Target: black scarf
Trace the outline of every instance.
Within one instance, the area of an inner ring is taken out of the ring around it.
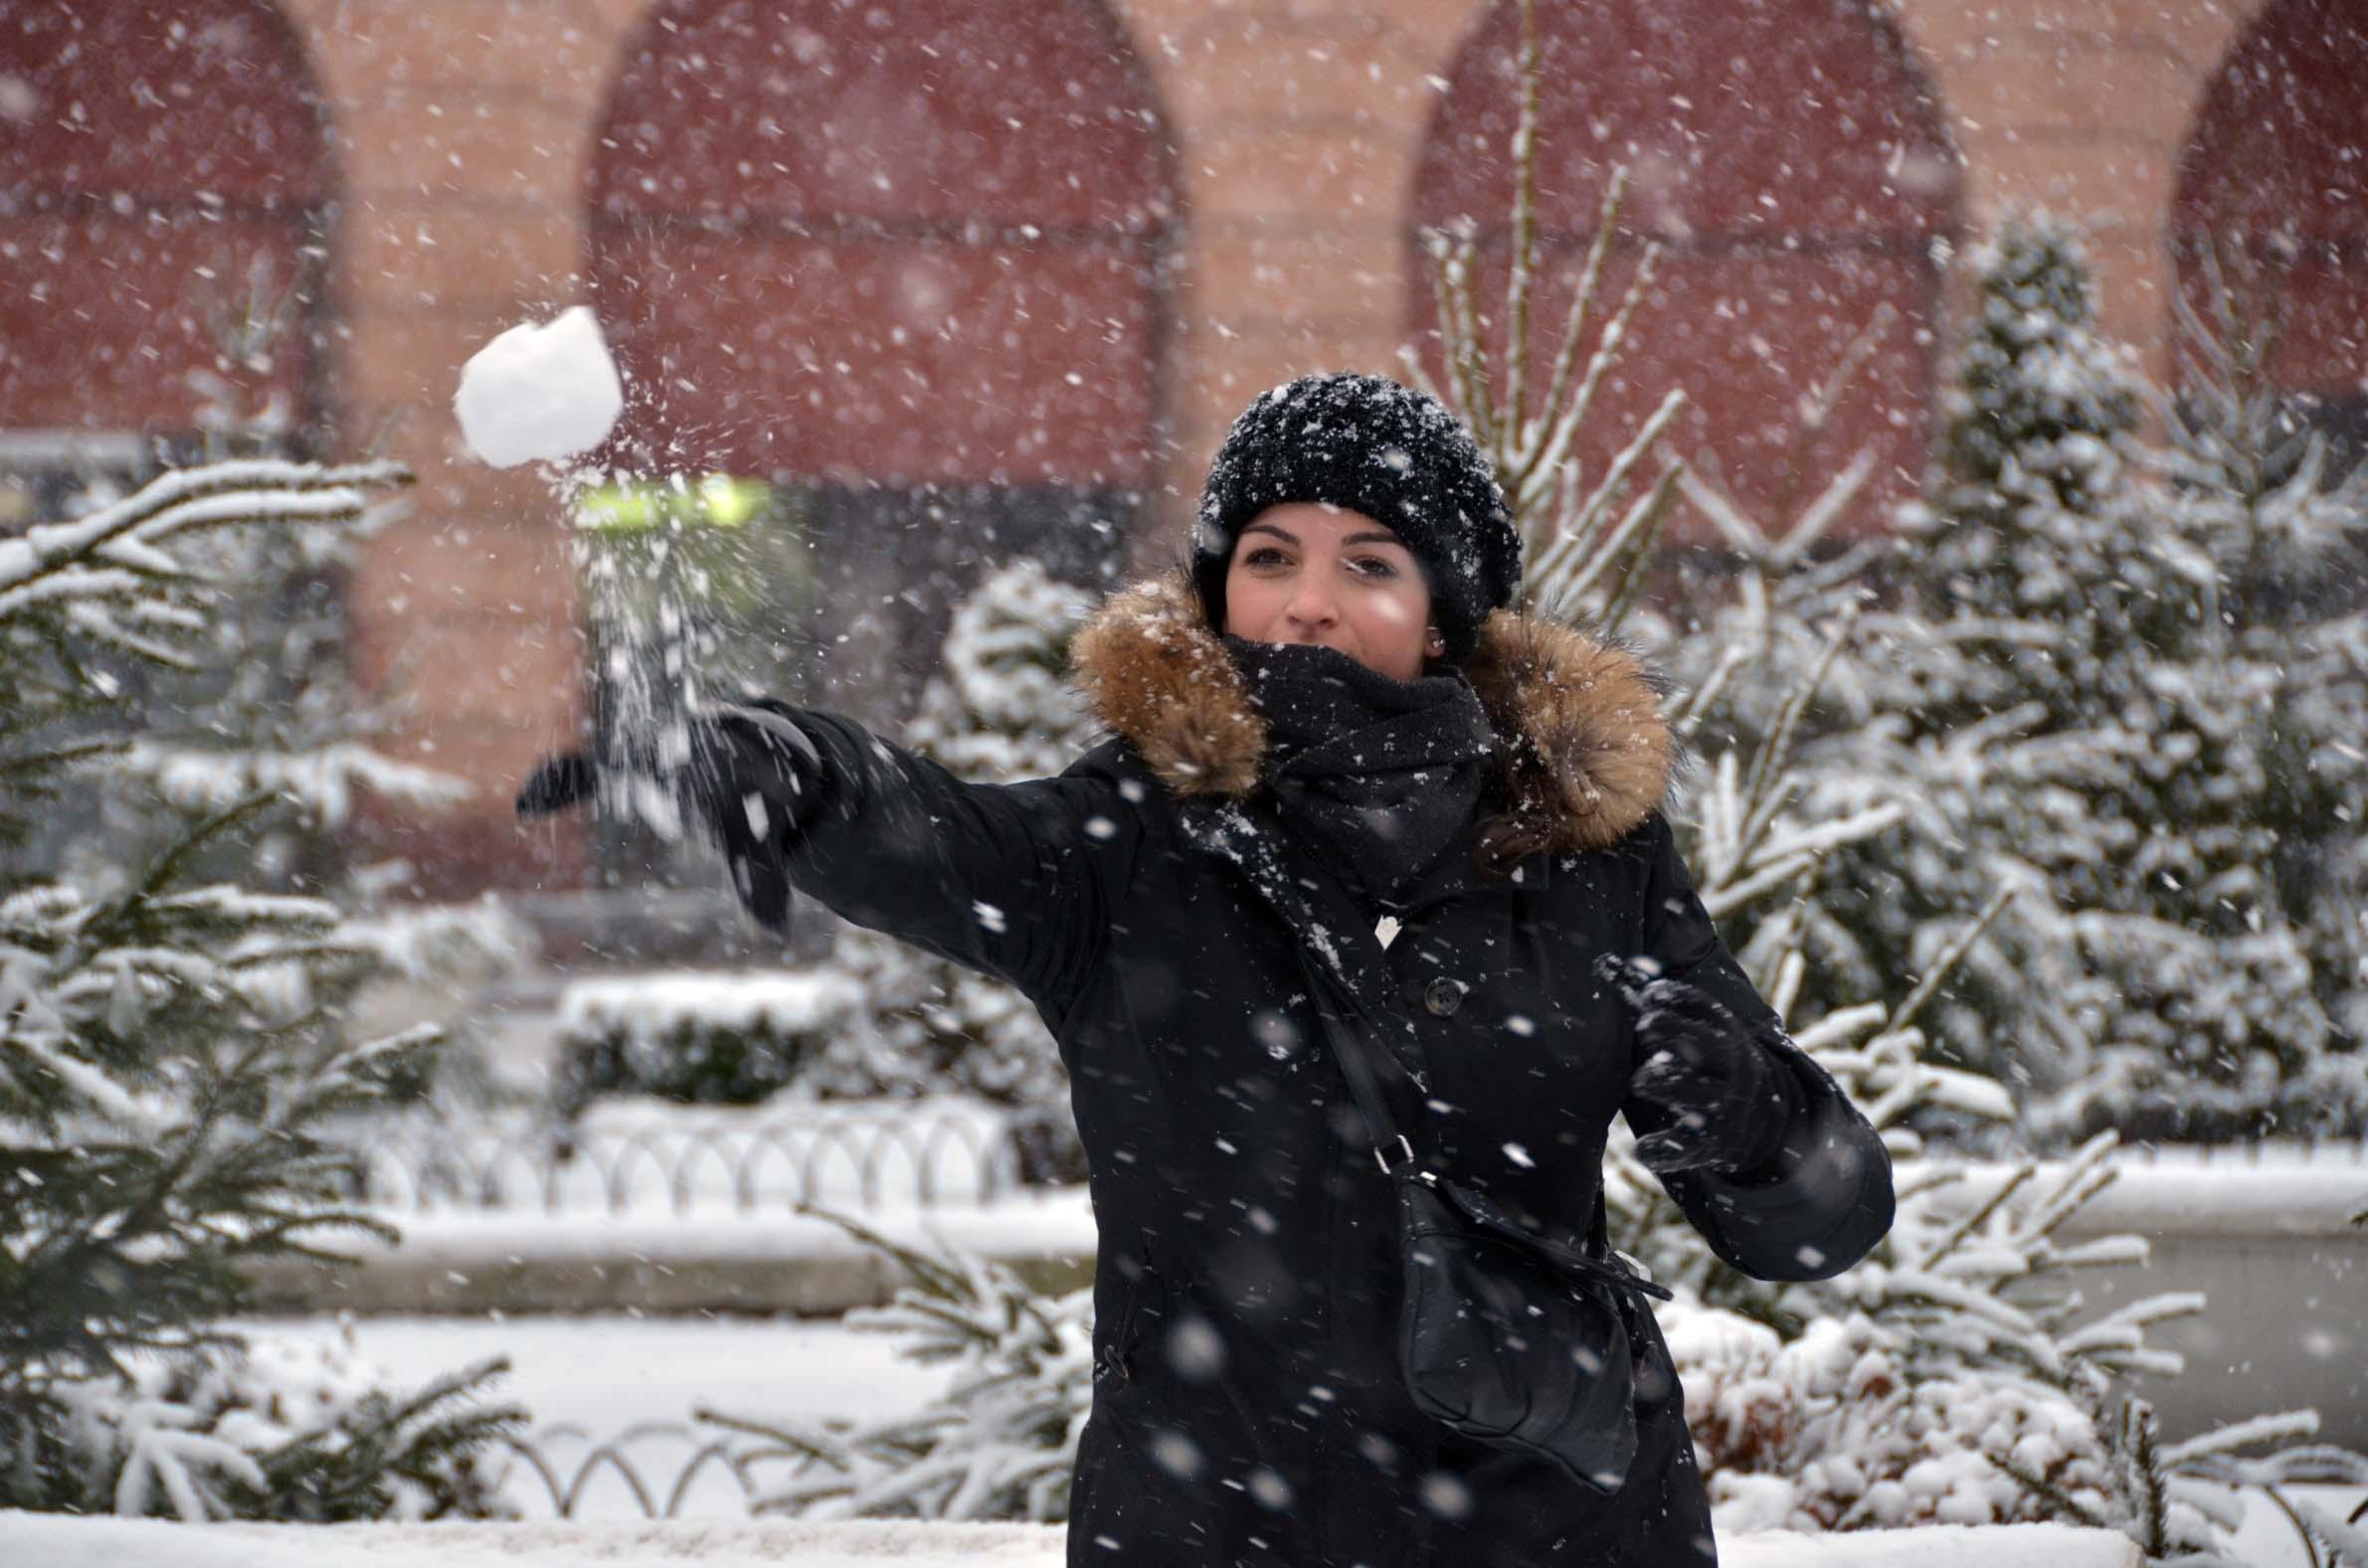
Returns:
[[[1485,786],[1494,737],[1475,690],[1460,673],[1398,681],[1376,673],[1344,652],[1320,646],[1260,643],[1227,636],[1224,643],[1246,682],[1251,702],[1267,723],[1271,741],[1261,778],[1287,830],[1311,843],[1329,867],[1373,906],[1397,904],[1471,823]]]

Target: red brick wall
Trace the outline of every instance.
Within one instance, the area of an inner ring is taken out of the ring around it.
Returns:
[[[2041,205],[2083,222],[2100,281],[2100,326],[2141,349],[2156,373],[2166,370],[2169,265],[2162,240],[2181,148],[2206,87],[2255,5],[2160,4],[2153,0],[2021,0],[2005,5],[1965,5],[1962,0],[1897,0],[1894,9],[1906,36],[1928,66],[1953,140],[1965,159],[1966,217],[1976,232],[2016,202]]]
[[[411,516],[373,546],[350,603],[358,665],[377,690],[408,702],[399,748],[479,782],[479,796],[437,822],[378,819],[375,846],[413,855],[429,893],[570,883],[586,864],[573,828],[518,830],[507,819],[508,787],[535,754],[574,735],[583,707],[574,583],[555,502],[535,476],[491,472],[462,452],[448,408],[460,363],[497,330],[599,294],[596,255],[619,281],[638,268],[593,237],[602,143],[653,16],[687,13],[645,0],[280,0],[283,71],[253,104],[214,78],[200,107],[109,120],[161,129],[144,166],[187,177],[136,202],[194,199],[202,158],[217,196],[238,169],[280,183],[262,224],[334,196],[312,400],[347,451],[372,444],[420,470]],[[1461,187],[1472,171],[1417,168],[1478,29],[1505,25],[1490,0],[1073,0],[1108,40],[1081,80],[1089,105],[1139,101],[1157,116],[1162,139],[988,141],[891,139],[929,147],[925,208],[894,207],[899,224],[952,223],[1020,186],[1139,191],[1155,151],[1175,195],[1173,283],[1154,331],[1110,300],[1129,292],[1092,268],[1144,241],[1120,221],[1036,280],[1059,303],[1049,335],[1085,388],[1010,367],[1023,340],[986,364],[1034,404],[1002,426],[985,398],[960,406],[961,338],[864,355],[867,370],[917,375],[928,396],[879,379],[853,387],[846,428],[813,419],[815,386],[741,380],[736,396],[764,400],[740,425],[791,441],[798,460],[875,475],[1074,469],[1140,452],[1147,427],[1158,507],[1137,546],[1145,564],[1172,553],[1210,450],[1233,415],[1262,387],[1313,367],[1387,369],[1421,308],[1405,248],[1431,191]],[[2182,157],[2218,158],[2205,101],[2258,6],[2166,5],[2156,0],[1899,0],[1827,41],[1836,81],[1894,116],[1920,82],[1932,103],[1920,133],[1960,152],[1961,222],[1975,232],[2016,199],[2042,200],[2086,221],[2103,276],[2103,324],[2163,360],[2171,225]],[[1784,233],[1827,233],[1833,193],[1871,200],[1834,125],[1808,114],[1787,122],[1815,171],[1789,187],[1759,153],[1731,147],[1677,215],[1732,242],[1673,272],[1664,366],[1684,375],[1735,451],[1775,419],[1782,392],[1877,292],[1914,307],[1926,285],[1896,248],[1862,247],[1849,291],[1782,247]],[[178,370],[195,339],[171,336],[202,294],[176,239],[148,251],[134,310],[56,332],[35,313],[0,314],[0,349],[49,367],[13,394],[5,422],[172,416],[138,401],[173,379],[94,370],[100,352]],[[742,322],[753,352],[847,356],[903,324],[844,249],[793,289],[799,266],[738,268],[739,297],[676,336],[681,354]],[[1733,0],[1622,70],[1599,48],[1565,79],[1649,121],[1657,76],[1716,81],[1733,42],[1717,18],[1793,17],[1789,5]],[[104,167],[22,114],[23,88],[0,79],[0,180],[16,225],[29,205],[114,190]],[[838,225],[879,222],[862,193],[868,134],[854,130],[834,181],[797,163],[795,212],[820,199]],[[1003,252],[938,236],[905,251],[968,288]],[[1697,293],[1773,304],[1762,329],[1772,368],[1733,324],[1682,309]],[[109,12],[172,21],[273,16],[262,0],[192,0],[170,9],[111,0]],[[92,16],[102,0],[49,0],[0,11],[0,60],[19,60],[23,19],[64,11]],[[1868,231],[1898,241],[1944,221],[1927,204],[1870,205]],[[91,240],[52,272],[87,282],[131,250]],[[0,238],[0,312],[14,311],[33,253]],[[218,278],[264,238],[206,219]],[[719,141],[691,170],[731,191],[743,149]],[[802,241],[768,212],[724,239],[770,248]],[[2317,340],[2340,343],[2359,307],[2334,289]],[[115,43],[80,68],[122,85],[135,52]],[[1004,34],[1032,36],[1046,8],[1012,3]],[[1004,170],[994,159],[1065,146],[1064,161]],[[915,106],[890,94],[865,112],[908,126]],[[1759,219],[1753,171],[1769,173],[1780,216]],[[1913,355],[1879,372],[1887,388],[1917,384]],[[307,152],[298,125],[326,126],[326,156]],[[1781,79],[1795,98],[1814,78],[1806,64]],[[852,87],[828,113],[857,125]],[[1785,39],[1771,32],[1750,50],[1781,59]],[[1032,292],[998,307],[1039,318]],[[881,86],[917,80],[905,56]],[[2289,138],[2273,160],[2303,167]]]

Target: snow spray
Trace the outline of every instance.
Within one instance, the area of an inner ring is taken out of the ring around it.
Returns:
[[[524,323],[497,334],[466,362],[454,399],[454,411],[470,450],[493,467],[540,464],[557,502],[573,521],[572,547],[598,666],[594,686],[596,809],[611,820],[639,822],[670,841],[683,829],[673,782],[690,761],[688,719],[697,699],[677,547],[681,530],[707,503],[734,511],[745,497],[697,493],[685,478],[638,483],[572,461],[605,441],[624,410],[623,382],[593,310],[579,304],[546,323]]]

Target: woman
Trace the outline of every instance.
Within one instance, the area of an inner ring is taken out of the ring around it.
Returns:
[[[1710,1519],[1667,1351],[1641,1303],[1629,1307],[1638,1444],[1624,1481],[1606,1495],[1538,1461],[1460,1437],[1413,1406],[1395,1358],[1400,1269],[1390,1187],[1309,1000],[1317,978],[1358,987],[1363,1004],[1402,1020],[1390,1101],[1423,1158],[1547,1235],[1603,1253],[1602,1157],[1611,1117],[1625,1111],[1647,1161],[1722,1258],[1763,1279],[1825,1278],[1856,1262],[1890,1225],[1891,1170],[1875,1133],[1782,1029],[1717,939],[1660,815],[1675,747],[1652,688],[1633,659],[1576,631],[1515,615],[1519,537],[1484,456],[1436,401],[1380,379],[1310,377],[1261,396],[1234,426],[1209,473],[1188,573],[1118,596],[1076,638],[1075,672],[1111,736],[1056,780],[969,785],[837,717],[779,708],[728,710],[714,722],[708,811],[751,907],[778,923],[793,885],[840,914],[1010,981],[1039,1006],[1068,1066],[1098,1223],[1093,1410],[1080,1442],[1068,1548],[1071,1565],[1652,1565],[1715,1562]],[[541,810],[573,796],[547,773],[520,803]]]

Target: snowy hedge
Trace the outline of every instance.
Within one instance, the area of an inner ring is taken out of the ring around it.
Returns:
[[[641,1094],[688,1104],[759,1105],[800,1077],[859,1015],[867,996],[860,986],[842,975],[679,971],[573,981],[562,992],[558,1003],[556,1111],[573,1120],[598,1096]]]

